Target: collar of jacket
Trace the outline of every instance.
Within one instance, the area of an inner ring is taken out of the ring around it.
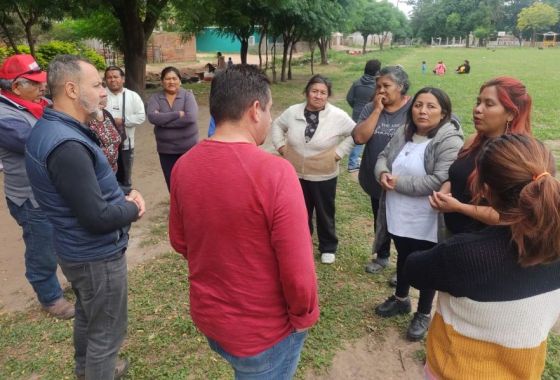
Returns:
[[[76,119],[69,115],[63,112],[55,110],[51,108],[46,108],[43,117],[45,120],[59,122],[67,126],[76,130],[95,142],[96,144],[100,146],[100,141],[96,134],[88,127],[80,122]]]

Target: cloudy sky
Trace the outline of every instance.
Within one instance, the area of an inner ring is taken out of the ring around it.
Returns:
[[[408,14],[412,9],[412,7],[406,4],[406,0],[390,0],[396,7],[398,2],[398,8],[404,13],[408,16]]]

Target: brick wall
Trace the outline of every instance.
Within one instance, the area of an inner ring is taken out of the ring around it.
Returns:
[[[196,41],[194,37],[188,39],[183,41],[180,34],[169,32],[156,32],[154,31],[148,42],[147,49],[147,59],[149,63],[170,62],[192,61],[196,60]]]

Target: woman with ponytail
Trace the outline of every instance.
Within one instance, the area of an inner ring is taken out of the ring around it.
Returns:
[[[439,192],[434,192],[430,198],[430,202],[433,208],[444,213],[445,227],[453,234],[478,230],[498,222],[498,214],[489,207],[482,205],[476,206],[472,204],[471,186],[475,177],[475,160],[485,142],[491,138],[507,134],[514,134],[531,135],[531,114],[532,100],[525,87],[519,80],[511,77],[499,77],[488,81],[481,86],[473,112],[473,118],[476,134],[467,140],[457,159],[451,166],[449,170],[449,180],[443,184]]]
[[[560,315],[560,189],[560,183],[555,177],[555,161],[549,150],[540,142],[527,135],[504,135],[488,141],[483,147],[477,159],[476,169],[478,174],[473,184],[477,200],[484,198],[499,215],[499,224],[476,232],[457,235],[429,250],[410,255],[405,265],[404,275],[414,287],[439,290],[437,310],[428,331],[426,374],[426,379],[540,379],[544,368],[548,333]]]

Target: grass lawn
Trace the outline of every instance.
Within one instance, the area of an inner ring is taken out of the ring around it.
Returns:
[[[451,97],[455,113],[461,118],[467,134],[472,132],[471,110],[480,86],[485,80],[498,75],[512,75],[525,82],[534,100],[533,120],[537,137],[549,140],[560,139],[560,111],[554,94],[560,82],[557,63],[560,59],[560,50],[514,49],[426,49],[390,49],[360,57],[350,56],[343,53],[332,54],[329,67],[316,66],[316,73],[323,73],[332,79],[334,87],[333,103],[350,111],[344,99],[351,82],[360,76],[366,59],[377,58],[385,64],[402,64],[410,75],[412,86],[410,93],[426,85],[438,86],[446,90]],[[188,290],[185,261],[178,254],[170,253],[158,259],[139,266],[129,274],[129,334],[121,353],[132,361],[129,379],[220,379],[233,377],[229,366],[209,349],[203,336],[198,333],[189,317]],[[337,228],[340,240],[339,255],[333,266],[317,266],[320,289],[321,319],[307,340],[298,372],[299,377],[309,368],[324,372],[344,342],[370,334],[381,334],[389,326],[398,326],[403,332],[408,318],[380,319],[371,313],[372,306],[392,292],[385,284],[391,272],[375,276],[365,275],[363,265],[370,257],[372,234],[372,218],[369,200],[350,176],[343,171],[339,179],[337,202]],[[0,379],[73,379],[72,323],[48,318],[34,311],[0,316]],[[289,105],[303,101],[302,91],[310,73],[308,65],[294,66],[294,81],[273,85],[274,115],[278,114]],[[426,59],[429,68],[442,58],[452,72],[465,58],[471,61],[472,74],[463,76],[449,74],[443,77],[420,73],[420,62]],[[545,379],[560,379],[560,337],[550,336]],[[165,239],[166,204],[160,205],[151,236],[146,237],[145,249],[159,239]],[[201,105],[207,104],[208,86],[192,86]]]

